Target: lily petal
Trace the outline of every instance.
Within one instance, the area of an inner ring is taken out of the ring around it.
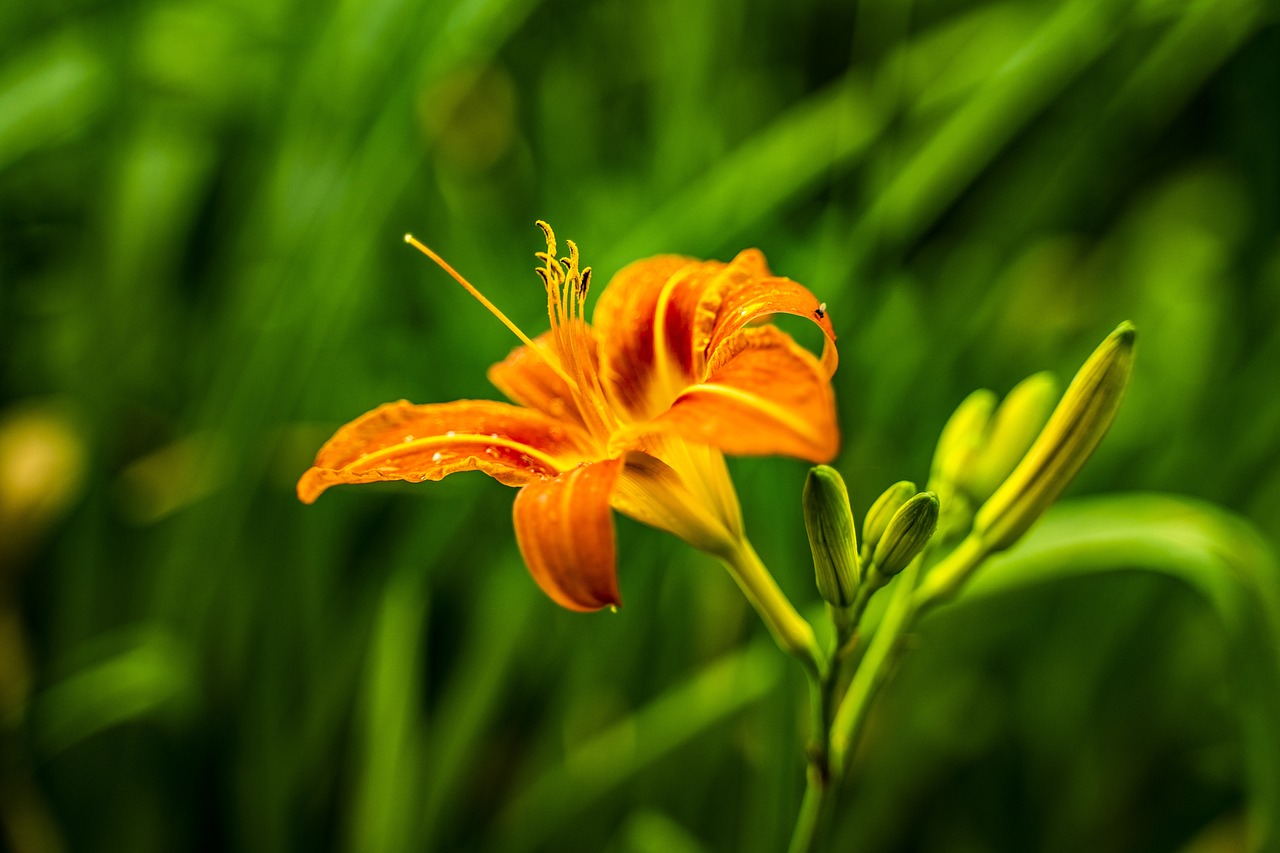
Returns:
[[[723,294],[740,288],[743,282],[770,275],[761,252],[753,251],[741,253],[733,262],[702,261],[676,256],[660,256],[631,264],[614,277],[599,300],[594,316],[602,347],[602,374],[611,399],[637,420],[645,420],[664,410],[688,384],[698,381],[705,373],[707,347],[715,330]]]
[[[705,378],[710,364],[723,364],[727,359],[723,351],[740,331],[764,317],[782,312],[806,317],[822,328],[825,338],[821,361],[829,378],[837,366],[834,329],[822,305],[807,288],[787,278],[773,276],[761,251],[750,249],[738,254],[730,263],[699,261],[679,256],[659,256],[628,265],[615,276],[601,296],[593,317],[601,347],[600,360],[603,382],[613,402],[637,420],[648,419],[667,407],[684,386]]]
[[[700,268],[700,262],[682,256],[662,255],[629,264],[612,278],[599,298],[593,314],[593,322],[598,340],[602,342],[600,357],[601,378],[616,406],[641,417],[649,406],[650,387],[656,376],[655,324],[662,295],[677,275]],[[673,312],[678,318],[681,312]]]
[[[585,423],[573,394],[565,380],[551,367],[546,358],[554,358],[555,348],[552,332],[546,332],[533,340],[547,356],[531,351],[527,344],[516,348],[503,361],[493,365],[488,372],[488,379],[512,401],[542,412],[557,420],[566,420],[585,428]],[[595,360],[597,347],[595,337],[590,328],[584,328],[584,335],[590,350],[589,357]]]
[[[536,582],[555,602],[571,610],[590,611],[621,604],[617,587],[615,541],[610,499],[623,464],[622,458],[583,465],[557,477],[532,481],[519,492],[514,503],[515,532],[522,555]]]
[[[753,266],[764,271],[763,275],[738,278],[721,294],[714,328],[706,348],[708,364],[727,360],[717,351],[730,344],[734,335],[762,317],[783,313],[805,317],[817,324],[825,336],[821,359],[827,378],[834,374],[839,359],[834,344],[836,337],[831,321],[823,305],[806,287],[788,278],[770,276],[762,255],[753,248],[739,254],[733,263]]]
[[[714,446],[731,455],[786,455],[818,463],[830,461],[838,451],[840,441],[833,394],[824,368],[815,357],[774,326],[746,328],[723,346],[721,351],[732,355],[713,366],[706,381],[686,388],[669,410],[651,422],[645,429],[674,432],[688,440]]]
[[[397,480],[413,481],[438,480],[456,471],[479,470],[507,485],[518,486],[537,478],[552,477],[572,468],[583,458],[577,430],[561,425],[544,414],[499,402],[466,400],[441,404],[415,405],[403,400],[380,406],[340,428],[320,450],[313,465],[297,483],[299,499],[310,504],[328,487],[339,484]]]

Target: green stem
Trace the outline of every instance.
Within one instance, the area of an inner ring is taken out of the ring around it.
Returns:
[[[807,779],[807,784],[804,796],[791,841],[788,848],[788,853],[808,853],[812,851],[822,813],[831,788],[829,779],[820,779],[811,766]]]
[[[782,649],[800,661],[809,680],[812,721],[808,753],[807,782],[805,795],[789,849],[794,853],[806,853],[812,849],[823,808],[828,796],[830,779],[827,737],[831,716],[830,666],[818,645],[812,627],[800,616],[747,540],[741,539],[721,556],[732,576]]]
[[[854,676],[847,693],[836,711],[830,730],[829,749],[832,777],[838,779],[842,778],[871,702],[881,685],[887,679],[889,666],[900,637],[911,623],[914,613],[912,593],[920,563],[918,559],[900,574],[891,599]]]
[[[843,642],[837,646],[838,650],[850,639],[857,630],[872,595],[883,585],[875,583],[872,577],[868,573],[859,587],[853,604],[845,617],[841,626],[844,630]]]
[[[811,732],[807,752],[806,789],[789,848],[790,853],[807,853],[812,850],[823,811],[832,794],[832,779],[830,771],[828,738],[835,694],[831,687],[838,677],[835,650],[820,676],[811,674],[809,678],[811,719]]]
[[[923,560],[919,557],[900,575],[889,603],[872,640],[859,664],[845,697],[840,703],[831,726],[829,753],[832,779],[842,779],[871,703],[888,676],[902,636],[923,612],[951,597],[989,554],[989,549],[979,537],[971,535],[933,567],[925,581],[916,590],[916,582]]]
[[[933,568],[914,596],[915,611],[922,612],[951,599],[974,571],[991,553],[982,538],[975,534],[971,534]]]
[[[799,660],[811,677],[822,678],[823,658],[811,626],[799,614],[781,590],[746,538],[738,541],[733,548],[720,556],[730,573],[782,649]]]

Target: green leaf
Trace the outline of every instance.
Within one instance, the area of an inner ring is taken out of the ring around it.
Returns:
[[[1229,644],[1228,673],[1238,708],[1246,762],[1251,849],[1269,849],[1280,840],[1274,818],[1280,814],[1280,589],[1276,553],[1245,521],[1221,509],[1187,498],[1155,494],[1130,494],[1084,500],[1056,507],[1016,548],[985,563],[953,605],[960,606],[1039,584],[1118,571],[1146,571],[1166,575],[1200,594],[1220,620]]]

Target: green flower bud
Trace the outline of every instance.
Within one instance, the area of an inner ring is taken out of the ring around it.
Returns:
[[[994,552],[1010,547],[1060,495],[1095,449],[1113,421],[1127,386],[1132,369],[1135,327],[1127,321],[1118,326],[1091,355],[1076,375],[1038,437],[1014,470],[976,514],[973,528],[989,550]]]
[[[965,481],[978,452],[983,447],[989,423],[998,400],[993,391],[980,389],[973,392],[960,403],[942,430],[934,455],[929,482],[929,487],[947,496],[957,489]]]
[[[833,606],[849,607],[853,602],[860,579],[860,567],[857,551],[856,532],[845,483],[837,471],[829,466],[821,465],[810,469],[803,492],[803,504],[805,523],[811,547],[818,589],[823,599]]]
[[[863,528],[862,561],[868,565],[873,558],[875,549],[888,527],[891,519],[901,506],[917,493],[916,483],[904,480],[894,484],[884,491],[869,509],[864,519]]]
[[[891,520],[876,551],[873,570],[885,578],[892,577],[907,567],[922,551],[936,530],[940,506],[937,496],[932,491],[917,494],[900,507]]]
[[[1050,372],[1041,372],[1026,378],[1012,389],[1000,404],[992,419],[984,446],[976,457],[964,483],[965,490],[978,502],[986,500],[1011,473],[1030,447],[1038,434],[1045,425],[1060,394],[1060,387],[1056,378]]]

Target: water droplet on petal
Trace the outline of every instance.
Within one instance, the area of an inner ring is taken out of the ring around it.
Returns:
[[[411,434],[407,434],[403,436],[402,443],[408,443],[414,441],[414,436]]]
[[[437,463],[441,461],[443,454],[438,451],[433,454],[432,458],[432,462]]]
[[[453,437],[457,435],[456,431],[452,430],[450,430],[445,433],[446,437]]]

